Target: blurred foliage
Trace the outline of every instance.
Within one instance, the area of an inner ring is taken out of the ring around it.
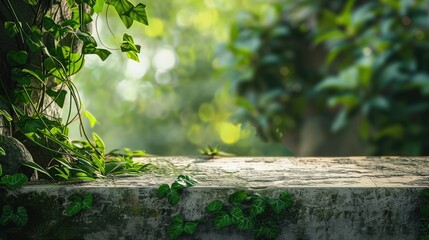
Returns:
[[[185,0],[183,1],[144,1],[149,22],[149,27],[133,26],[127,30],[118,22],[114,12],[108,9],[107,14],[94,19],[93,34],[99,36],[99,44],[113,52],[110,61],[103,62],[98,59],[87,56],[85,65],[74,81],[80,91],[86,109],[92,113],[97,119],[94,129],[103,139],[107,147],[142,149],[154,154],[163,155],[198,155],[197,149],[208,145],[221,146],[223,150],[242,155],[286,155],[290,153],[283,144],[267,144],[258,139],[253,127],[242,124],[237,124],[229,120],[236,107],[235,95],[231,90],[230,80],[216,73],[220,66],[219,60],[215,57],[216,47],[219,43],[228,41],[230,23],[234,21],[236,13],[240,10],[262,14],[262,10],[270,8],[267,3],[249,1],[207,0]],[[122,38],[112,33],[125,32],[133,35],[135,43],[141,45],[139,57],[140,62],[128,61],[124,57],[112,50]],[[71,138],[78,138],[78,129],[70,129]]]
[[[282,140],[285,135],[298,129],[309,112],[319,112],[334,116],[331,128],[332,132],[347,127],[353,117],[360,117],[360,137],[371,145],[369,154],[382,155],[429,155],[429,145],[429,57],[429,0],[405,1],[391,0],[369,1],[312,1],[302,0],[274,2],[258,14],[247,10],[240,14],[230,33],[230,39],[219,52],[219,61],[224,70],[222,78],[231,79],[231,85],[238,95],[237,104],[241,107],[235,112],[240,122],[251,122],[257,129],[260,136],[266,140]]]

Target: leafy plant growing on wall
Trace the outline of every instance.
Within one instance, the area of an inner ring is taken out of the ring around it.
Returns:
[[[175,181],[170,186],[167,184],[161,184],[158,188],[156,194],[159,199],[166,198],[167,198],[168,202],[173,206],[177,205],[180,200],[181,195],[183,191],[184,190],[195,185],[198,181],[189,176],[183,175],[179,175]]]
[[[277,198],[266,197],[256,193],[250,194],[244,190],[239,190],[228,196],[228,204],[224,204],[222,200],[216,199],[207,204],[205,210],[209,215],[196,220],[188,221],[182,213],[177,214],[173,216],[167,230],[168,239],[176,239],[184,234],[193,235],[200,223],[210,223],[218,230],[231,226],[235,226],[239,231],[251,231],[255,239],[276,239],[280,232],[280,223],[285,212],[289,209],[292,204],[292,199],[288,192],[281,192]],[[167,184],[161,184],[158,188],[156,194],[159,199],[167,198],[170,205],[175,206],[179,203],[181,196],[183,190],[196,184],[196,180],[188,176],[180,175],[170,186]]]
[[[73,216],[84,210],[88,210],[92,208],[93,204],[93,198],[92,194],[88,193],[82,194],[76,194],[78,193],[70,195],[67,199],[66,208],[64,213],[68,216]]]
[[[14,223],[16,227],[22,227],[26,225],[28,221],[28,217],[26,209],[22,206],[18,206],[15,211],[12,206],[8,205],[4,205],[2,209],[2,214],[0,217],[0,224],[2,225],[6,225],[10,223]]]
[[[0,218],[0,225],[5,226],[9,224],[14,224],[15,227],[20,228],[24,227],[28,221],[28,216],[26,208],[23,206],[19,206],[14,209],[14,207],[8,204],[4,204],[2,208],[2,212]],[[19,188],[29,180],[24,174],[18,173],[11,176],[7,175],[3,176],[2,166],[0,164],[0,175],[1,179],[0,184],[11,190],[15,190]],[[1,240],[1,235],[0,238]]]
[[[184,233],[190,235],[194,234],[196,230],[198,225],[198,221],[186,221],[183,215],[179,214],[173,217],[168,228],[167,234],[169,239],[175,239],[184,234]]]
[[[86,54],[94,54],[104,61],[110,56],[110,50],[99,48],[96,40],[88,29],[88,25],[93,21],[91,16],[113,8],[127,29],[136,21],[148,25],[144,4],[140,3],[136,5],[127,0],[116,0],[44,1],[26,1],[18,2],[7,0],[0,3],[2,29],[0,30],[11,46],[1,45],[0,47],[6,54],[2,59],[2,68],[0,92],[0,102],[8,107],[1,109],[2,122],[6,130],[0,133],[12,135],[28,146],[36,162],[27,165],[53,179],[74,179],[87,180],[114,174],[142,172],[147,166],[132,162],[133,155],[119,155],[112,152],[107,154],[102,140],[95,132],[90,139],[83,127],[83,116],[87,117],[92,125],[96,122],[95,118],[85,110],[81,102],[78,91],[71,80],[72,76],[81,70]],[[134,41],[133,37],[124,33],[119,49],[131,59],[137,61],[140,48]],[[71,141],[68,137],[68,125],[75,120],[80,122],[81,133],[85,136],[86,141]],[[74,105],[78,112],[76,116],[72,116],[70,111],[64,123],[53,109],[64,108],[65,101],[69,92],[69,102]]]
[[[230,226],[234,226],[241,231],[252,231],[253,235],[256,239],[276,239],[280,232],[279,224],[282,214],[292,205],[292,199],[288,192],[281,192],[278,198],[271,198],[259,195],[260,194],[248,194],[245,190],[240,190],[230,195],[228,200],[230,204],[226,205],[220,200],[214,200],[208,204],[205,210],[209,213],[214,215],[213,225],[217,229],[221,229]]]

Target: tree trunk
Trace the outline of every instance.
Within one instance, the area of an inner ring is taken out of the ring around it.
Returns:
[[[44,64],[44,56],[46,49],[31,50],[25,40],[25,31],[31,31],[32,27],[37,29],[43,33],[43,16],[48,15],[57,23],[72,17],[72,12],[66,0],[52,1],[39,1],[35,6],[31,6],[23,0],[6,0],[0,2],[0,77],[2,84],[0,87],[0,110],[4,110],[12,116],[13,120],[11,124],[4,117],[0,117],[0,135],[14,136],[20,140],[29,150],[32,155],[34,160],[43,166],[47,166],[54,154],[39,146],[28,139],[21,132],[16,124],[17,118],[16,109],[26,116],[37,117],[43,116],[51,120],[60,120],[61,109],[50,96],[47,95],[47,88],[56,91],[63,87],[52,77],[44,78],[43,82],[33,79],[26,89],[30,89],[29,94],[30,103],[24,103],[17,101],[18,92],[22,90],[22,84],[13,78],[13,72],[17,68],[22,68],[22,65],[36,71],[46,72]],[[11,63],[8,58],[8,54],[12,51],[21,51],[23,50],[28,53],[27,61],[23,64]],[[8,35],[4,23],[9,21],[14,22],[20,22],[24,33],[19,33],[13,38]],[[61,43],[70,43],[73,52],[80,52],[81,45],[80,41],[75,41],[69,37],[61,40]],[[41,39],[45,46],[53,45],[55,39],[45,38]]]

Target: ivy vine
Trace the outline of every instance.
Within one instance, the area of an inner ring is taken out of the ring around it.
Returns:
[[[50,159],[44,163],[35,157],[35,163],[27,163],[26,165],[42,173],[49,178],[61,180],[89,180],[114,174],[141,173],[148,166],[131,161],[133,157],[146,155],[142,152],[119,151],[105,152],[106,148],[101,138],[95,132],[89,137],[82,124],[86,116],[92,127],[96,122],[96,118],[85,109],[78,91],[71,80],[72,76],[81,70],[87,54],[94,54],[104,61],[110,56],[110,50],[100,48],[88,27],[93,20],[92,16],[113,8],[126,28],[130,28],[135,21],[148,25],[144,3],[135,5],[127,0],[72,0],[48,1],[28,0],[24,2],[33,14],[33,18],[24,18],[18,3],[10,0],[4,0],[0,6],[8,12],[0,20],[11,43],[16,42],[15,46],[6,51],[3,73],[1,74],[0,101],[8,104],[8,109],[1,109],[0,113],[6,129],[10,129],[9,133],[21,141],[36,145],[40,149],[50,151]],[[125,53],[130,60],[139,61],[138,54],[141,48],[128,33],[124,33],[118,49]],[[74,117],[69,111],[65,121],[49,113],[48,109],[55,105],[62,109],[69,93],[69,101],[79,112]],[[68,136],[68,125],[77,120],[85,141],[71,141]],[[71,13],[70,17],[64,17],[63,10]]]
[[[280,233],[280,226],[281,218],[291,206],[293,202],[292,198],[287,191],[281,192],[277,198],[272,198],[261,195],[257,193],[250,193],[244,190],[239,190],[229,195],[227,204],[220,199],[215,199],[206,205],[205,211],[208,215],[204,216],[198,220],[187,221],[184,215],[180,213],[173,216],[167,230],[168,239],[176,239],[184,234],[191,235],[195,233],[200,223],[206,223],[213,226],[218,230],[228,227],[235,227],[240,231],[250,231],[253,235],[255,239],[276,239]],[[156,193],[159,199],[167,198],[169,203],[173,206],[177,205],[184,190],[195,185],[198,181],[188,176],[180,175],[170,186],[167,184],[161,184]]]

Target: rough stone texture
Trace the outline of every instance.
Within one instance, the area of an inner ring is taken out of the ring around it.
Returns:
[[[225,158],[209,160],[198,158],[174,157],[143,158],[142,162],[151,162],[164,167],[153,173],[137,177],[119,177],[91,182],[68,184],[31,184],[14,193],[0,189],[0,205],[11,204],[15,207],[22,205],[26,207],[29,215],[29,224],[13,235],[9,239],[166,239],[166,230],[172,215],[183,213],[187,220],[196,220],[206,215],[203,209],[212,199],[220,199],[226,203],[228,195],[239,189],[244,189],[273,197],[277,196],[281,191],[288,191],[292,196],[294,203],[283,219],[280,239],[418,239],[419,219],[418,215],[419,197],[421,190],[429,185],[429,158],[387,157],[382,158],[364,157],[338,158]],[[189,174],[199,180],[198,185],[185,191],[178,206],[172,207],[164,199],[160,200],[155,197],[156,188],[162,183],[171,183],[178,174]],[[94,197],[94,208],[71,218],[63,215],[65,200],[70,194],[91,192]],[[202,224],[195,235],[184,239],[216,239],[229,240],[252,239],[251,233],[234,231],[231,227],[219,232],[208,224]],[[5,231],[4,227],[0,227],[0,232]]]
[[[2,167],[4,175],[12,175],[19,172],[23,172],[29,177],[33,176],[33,171],[26,167],[23,167],[22,164],[26,162],[33,162],[32,156],[22,143],[16,139],[8,136],[0,135],[0,146],[5,150],[6,156],[0,156],[0,163]]]

